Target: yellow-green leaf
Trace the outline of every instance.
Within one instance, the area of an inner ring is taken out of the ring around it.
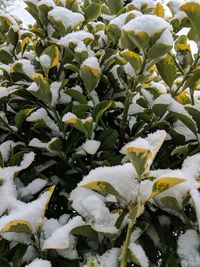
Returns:
[[[149,167],[148,162],[152,157],[153,156],[151,151],[147,149],[140,148],[134,147],[129,147],[126,149],[126,153],[128,157],[133,165],[139,177],[140,177],[145,174]]]
[[[185,182],[185,179],[173,177],[164,177],[162,178],[156,179],[155,181],[152,189],[152,193],[150,195],[147,200],[149,200],[153,198],[161,193],[174,186],[183,182]]]
[[[7,225],[0,230],[1,233],[11,232],[22,233],[32,233],[32,228],[31,224],[27,221],[23,220],[16,220],[9,222]]]
[[[93,181],[95,182],[91,182],[87,184],[81,186],[83,187],[94,190],[99,192],[108,193],[106,194],[116,195],[118,196],[119,194],[111,184],[103,181]]]

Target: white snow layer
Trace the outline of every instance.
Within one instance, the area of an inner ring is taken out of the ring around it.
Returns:
[[[56,6],[55,8],[48,13],[48,16],[53,19],[53,20],[58,22],[61,21],[64,26],[66,30],[71,27],[72,28],[74,28],[80,24],[84,22],[84,17],[82,14],[73,12],[72,11],[67,9],[68,8],[60,7]]]
[[[94,155],[97,151],[100,146],[101,142],[100,141],[92,140],[87,140],[83,145],[83,149],[89,154]]]
[[[199,236],[195,230],[187,230],[185,233],[180,235],[178,239],[178,246],[177,250],[178,254],[181,259],[181,266],[184,267],[199,267],[200,259],[200,255],[199,250],[200,240]]]
[[[51,267],[51,265],[52,267],[51,262],[49,262],[49,261],[37,258],[29,264],[24,267]]]

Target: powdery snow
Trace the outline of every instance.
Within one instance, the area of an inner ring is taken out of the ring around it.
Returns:
[[[71,42],[77,45],[78,43],[83,42],[87,40],[92,40],[90,41],[94,40],[94,36],[90,33],[83,30],[75,32],[73,32],[68,34],[64,37],[62,37],[58,43],[60,45],[68,47],[69,43],[71,43]]]
[[[35,179],[30,183],[26,186],[24,187],[20,187],[19,190],[18,190],[22,198],[23,197],[24,197],[28,195],[33,195],[37,193],[46,185],[48,181],[44,179],[38,178],[36,179]]]
[[[83,186],[87,184],[92,182],[99,181],[110,183],[121,196],[128,201],[135,199],[135,198],[137,194],[137,187],[138,187],[137,183],[135,179],[137,175],[134,168],[133,168],[132,164],[128,163],[126,164],[117,166],[109,167],[99,167],[95,169],[90,171],[88,175],[84,177],[82,181],[77,185],[79,186]]]
[[[100,146],[101,142],[100,141],[92,140],[87,140],[83,145],[83,149],[89,154],[94,155],[97,151]]]
[[[32,77],[35,73],[35,69],[30,60],[26,59],[20,59],[22,60],[18,60],[17,63],[21,63],[22,65],[23,70],[26,75],[30,78],[32,78]]]
[[[84,20],[85,20],[83,15],[79,13],[72,12],[72,11],[66,8],[57,6],[55,8],[48,13],[48,16],[53,19],[53,20],[58,22],[61,21],[64,26],[66,30],[71,27],[72,28],[74,28],[80,24],[84,22]]]
[[[73,230],[73,229],[79,226],[85,225],[85,223],[80,216],[77,216],[69,220],[67,224],[56,229],[49,238],[44,241],[43,250],[48,249],[66,249],[71,248],[75,241],[75,237],[69,233]]]
[[[172,29],[168,22],[167,22],[163,19],[157,16],[153,15],[142,15],[144,16],[139,16],[136,18],[130,21],[125,25],[124,25],[122,29],[125,31],[133,31],[136,33],[142,32],[146,32],[148,35],[150,37],[159,32],[163,30],[167,29],[171,30]],[[148,24],[147,22],[148,20]]]
[[[198,190],[196,189],[192,189],[191,191],[190,189],[190,194],[193,201],[196,214],[199,227],[200,230],[200,194]]]
[[[53,131],[58,134],[60,134],[60,132],[59,128],[55,122],[48,116],[47,111],[43,108],[41,108],[37,110],[36,111],[31,113],[26,119],[26,121],[31,122],[36,122],[40,120],[44,120],[42,121]]]
[[[50,56],[46,54],[42,54],[39,58],[39,60],[41,64],[44,68],[48,68],[47,69],[51,67],[51,60]]]
[[[69,112],[63,116],[62,121],[67,123],[71,121],[71,120],[75,120],[78,119],[76,115],[70,112]]]
[[[132,3],[137,9],[141,9],[144,5],[145,6],[148,8],[154,8],[156,5],[155,1],[151,0],[132,0],[131,4]]]
[[[24,267],[51,267],[52,266],[50,261],[45,260],[37,258],[34,260],[34,261]]]
[[[91,56],[84,60],[81,66],[81,67],[88,66],[91,68],[97,69],[101,71],[99,63],[97,58],[93,56]]]
[[[141,245],[134,243],[130,243],[128,249],[129,247],[129,249],[136,257],[138,261],[140,266],[143,267],[149,267],[149,261],[146,255],[144,250]]]
[[[183,234],[182,234],[179,236],[177,244],[178,244],[177,252],[179,256],[181,259],[181,266],[184,267],[199,267],[200,259],[199,247],[200,245],[200,240],[199,236],[195,230],[188,230]]]

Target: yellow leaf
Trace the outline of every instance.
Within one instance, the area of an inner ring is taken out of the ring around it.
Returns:
[[[156,7],[153,12],[153,14],[154,14],[160,17],[164,18],[165,14],[164,8],[163,7],[161,3],[157,3],[156,6]]]
[[[14,220],[7,224],[4,228],[0,230],[0,232],[5,233],[5,232],[9,232],[26,233],[32,233],[32,228],[31,224],[27,221],[23,220]]]
[[[23,54],[26,48],[29,43],[29,39],[30,41],[29,37],[25,37],[22,41],[21,46],[21,53]]]
[[[162,178],[156,179],[153,186],[152,191],[152,192],[148,198],[147,201],[153,198],[161,193],[174,186],[183,182],[185,182],[185,179],[178,178],[174,177],[164,177]]]
[[[119,194],[114,188],[112,185],[106,182],[102,181],[96,181],[80,186],[82,187],[91,189],[99,192],[103,192],[109,194],[115,195],[119,195]]]

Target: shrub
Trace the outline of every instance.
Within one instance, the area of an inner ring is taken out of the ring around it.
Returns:
[[[199,138],[200,126],[199,91],[200,59],[199,48],[200,0],[192,0],[180,2],[170,1],[168,6],[152,0],[136,0],[130,1],[114,0],[26,0],[27,10],[35,20],[35,24],[25,28],[21,22],[6,14],[0,13],[0,143],[0,266],[74,266],[94,267],[157,266],[177,266],[198,267],[200,262],[199,244],[200,206],[199,182],[200,172],[200,149]],[[185,27],[189,29],[186,35],[181,30]]]

